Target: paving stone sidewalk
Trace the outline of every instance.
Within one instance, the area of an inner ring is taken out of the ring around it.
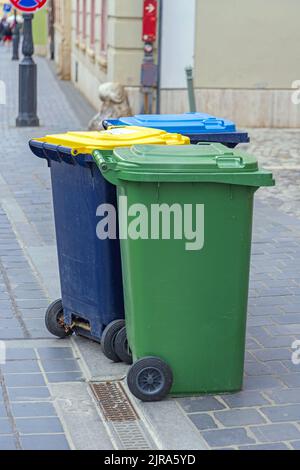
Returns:
[[[29,138],[46,134],[82,128],[82,122],[73,112],[58,83],[55,79],[46,61],[38,59],[39,73],[39,114],[41,121],[41,129],[16,129],[14,123],[17,112],[17,80],[18,68],[16,63],[11,62],[9,49],[0,48],[0,79],[5,82],[7,90],[7,106],[0,105],[1,158],[0,171],[0,340],[5,341],[7,349],[5,364],[0,366],[0,450],[17,449],[33,450],[44,449],[54,449],[61,450],[79,448],[68,434],[68,430],[62,418],[58,416],[59,402],[53,399],[50,389],[52,384],[81,383],[85,380],[79,360],[70,343],[56,342],[47,332],[44,325],[45,309],[49,303],[47,288],[40,280],[29,255],[40,257],[40,261],[46,265],[53,256],[47,249],[54,246],[54,231],[49,173],[44,163],[31,157],[28,147]],[[57,286],[57,268],[55,260],[47,272],[50,278],[52,272],[55,279],[53,285]],[[91,108],[87,105],[83,112],[92,113]],[[98,417],[100,426],[102,419]],[[95,406],[95,420],[97,415]]]
[[[59,297],[59,292],[49,172],[44,162],[32,156],[27,143],[30,137],[82,128],[93,111],[69,84],[60,84],[55,78],[46,60],[39,59],[39,110],[41,129],[15,129],[14,122],[17,110],[17,65],[11,61],[8,51],[0,48],[0,79],[7,83],[7,106],[0,105],[1,156],[0,161],[0,337],[7,345],[7,363],[0,366],[0,449],[105,449],[122,448],[112,436],[88,390],[88,381],[109,379],[122,380],[126,372],[126,366],[113,367],[100,355],[99,346],[79,338],[59,342],[48,335],[44,325],[44,313],[49,301]],[[244,392],[233,395],[173,399],[157,404],[143,404],[132,401],[158,448],[179,449],[227,448],[238,449],[300,449],[300,367],[292,364],[292,343],[300,337],[300,270],[299,155],[299,133],[295,131],[275,130],[252,130],[253,141],[249,148],[257,154],[266,166],[274,168],[279,181],[279,189],[263,190],[258,193],[255,215]],[[81,117],[75,114],[79,102],[82,110]]]
[[[257,156],[261,165],[268,169],[272,170],[276,179],[276,188],[265,188],[260,190],[257,197],[273,207],[293,216],[300,217],[300,129],[280,130],[282,129],[253,129],[249,131],[251,135],[251,144],[246,146],[241,146],[251,153]]]

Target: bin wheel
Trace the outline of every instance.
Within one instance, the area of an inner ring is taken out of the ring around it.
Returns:
[[[115,351],[117,355],[125,364],[132,365],[133,360],[132,358],[132,354],[129,347],[128,342],[127,336],[126,327],[123,327],[116,335],[114,347],[115,347]]]
[[[61,339],[65,338],[73,334],[73,330],[64,323],[64,314],[62,300],[58,299],[51,304],[48,308],[46,312],[45,318],[45,322],[47,330],[53,335]]]
[[[131,368],[127,376],[127,381],[129,389],[134,396],[144,402],[155,402],[163,400],[170,392],[173,382],[173,375],[172,370],[168,364],[162,360],[156,357],[147,357],[137,361]]]
[[[109,324],[105,329],[102,335],[101,341],[101,345],[103,353],[108,359],[116,363],[121,362],[121,360],[116,353],[115,348],[115,342],[116,336],[121,329],[125,326],[125,320],[116,320]]]

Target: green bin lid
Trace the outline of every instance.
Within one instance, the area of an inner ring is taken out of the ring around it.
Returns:
[[[155,181],[166,182],[210,182],[251,186],[271,186],[275,184],[271,173],[260,169],[256,158],[238,150],[234,151],[220,144],[201,143],[197,145],[181,146],[139,145],[128,148],[116,148],[112,156],[104,156],[101,152],[95,151],[93,155],[96,162],[105,177],[114,184],[119,185],[118,180],[149,182]]]

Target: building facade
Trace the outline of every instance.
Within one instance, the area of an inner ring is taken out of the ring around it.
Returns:
[[[161,47],[161,112],[188,112],[188,101],[186,88],[185,67],[190,65],[194,67],[195,90],[198,110],[234,119],[242,126],[277,127],[300,127],[300,106],[292,103],[292,83],[300,79],[299,65],[300,61],[300,30],[298,24],[300,13],[300,2],[296,0],[264,0],[225,0],[161,0],[163,4]],[[140,112],[140,76],[143,57],[142,24],[143,0],[55,0],[55,46],[58,71],[62,78],[71,79],[93,105],[99,108],[98,89],[99,84],[108,81],[119,82],[127,87],[133,112]]]
[[[71,79],[87,97],[97,109],[99,105],[98,92],[98,84],[109,81],[118,82],[127,87],[131,100],[134,104],[134,109],[138,110],[140,75],[140,70],[143,57],[143,44],[141,38],[142,10],[143,0],[72,0]]]
[[[50,6],[51,10],[51,16],[55,21],[54,25],[50,24],[50,37],[52,28],[53,26],[53,39],[51,36],[49,41],[54,43],[50,48],[50,53],[52,56],[52,48],[53,46],[53,54],[56,64],[58,76],[63,80],[71,80],[71,52],[72,46],[71,42],[72,36],[72,0],[51,0]]]

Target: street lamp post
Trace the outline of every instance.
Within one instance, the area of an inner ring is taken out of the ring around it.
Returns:
[[[22,61],[19,65],[19,114],[16,121],[17,127],[39,127],[39,119],[37,115],[37,66],[32,57],[34,50],[32,27],[33,14],[24,13],[23,16],[24,19],[23,40],[22,52],[24,57]]]
[[[13,38],[13,53],[12,60],[18,61],[19,59],[19,53],[20,33],[20,26],[17,20],[17,12],[18,11],[14,10],[14,19]]]

